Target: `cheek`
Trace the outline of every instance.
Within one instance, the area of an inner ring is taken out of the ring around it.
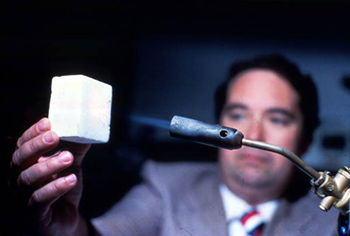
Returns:
[[[293,173],[294,169],[294,164],[289,160],[285,157],[278,154],[274,154],[274,159],[273,164],[271,167],[271,173],[275,173],[279,175],[281,179],[283,179],[287,178]]]
[[[219,160],[219,161],[224,169],[227,169],[224,167],[229,167],[228,169],[234,168],[232,167],[236,165],[235,160],[235,158],[234,158],[241,150],[242,149],[235,150],[231,150],[219,148],[218,152]]]
[[[229,118],[226,116],[224,116],[220,121],[220,125],[236,129],[244,134],[247,134],[249,127],[253,127],[255,125],[259,123],[255,121],[255,123],[253,120],[249,119],[242,121],[234,121]]]
[[[276,131],[271,131],[269,135],[265,136],[268,138],[265,141],[272,144],[276,145],[281,146],[293,152],[297,151],[298,141],[300,137],[300,133],[298,127],[291,127],[293,128]]]
[[[227,149],[219,148],[218,151],[219,156],[222,157],[227,157],[232,156],[232,151]],[[232,159],[231,157],[230,159]]]
[[[275,166],[280,169],[283,169],[284,167],[288,169],[290,169],[288,168],[295,165],[286,157],[282,155],[275,153],[271,154],[273,155]]]

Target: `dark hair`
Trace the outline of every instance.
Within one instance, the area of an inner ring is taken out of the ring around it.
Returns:
[[[319,108],[318,103],[317,89],[310,75],[306,75],[302,74],[297,65],[291,62],[283,56],[278,54],[273,54],[271,55],[267,55],[256,57],[250,60],[239,61],[233,64],[230,68],[227,79],[217,88],[215,95],[215,113],[217,121],[219,121],[226,99],[227,93],[227,88],[230,82],[241,72],[251,69],[268,69],[273,71],[285,78],[292,86],[296,90],[300,97],[299,106],[304,119],[302,130],[302,136],[299,145],[299,152],[301,153],[305,152],[307,148],[312,141],[313,137],[313,133],[320,123],[318,113]]]

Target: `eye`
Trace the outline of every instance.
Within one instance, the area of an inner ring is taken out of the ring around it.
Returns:
[[[231,120],[238,121],[243,120],[245,117],[245,115],[241,113],[229,113],[228,116]]]
[[[275,116],[270,118],[271,123],[275,124],[276,125],[286,126],[290,124],[290,119],[289,119],[285,117],[279,117]]]

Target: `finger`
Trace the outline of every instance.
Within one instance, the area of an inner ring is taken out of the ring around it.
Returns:
[[[41,161],[25,170],[19,175],[17,182],[19,186],[24,186],[32,188],[37,187],[51,179],[53,175],[55,175],[59,173],[63,170],[69,167],[73,162],[73,156],[69,151],[65,151],[56,156],[49,158],[45,158],[45,161]]]
[[[77,183],[77,178],[75,174],[70,174],[70,175],[63,177],[62,177],[51,182],[39,189],[34,192],[31,197],[28,203],[29,207],[39,207],[43,212],[43,214],[49,210],[51,205],[59,198],[74,187]]]
[[[51,128],[51,124],[48,118],[42,118],[42,119],[33,125],[27,130],[24,132],[22,136],[18,139],[17,144],[17,148],[18,148],[26,142],[31,139],[50,130]]]
[[[64,141],[61,140],[59,146],[61,150],[69,150],[74,156],[74,164],[80,166],[83,160],[83,159],[90,148],[91,146],[91,144],[83,144],[75,143]]]
[[[31,139],[26,142],[19,147],[14,153],[12,157],[12,164],[22,170],[28,167],[36,162],[38,158],[51,150],[56,147],[59,143],[59,137],[54,131],[49,131],[45,133]]]

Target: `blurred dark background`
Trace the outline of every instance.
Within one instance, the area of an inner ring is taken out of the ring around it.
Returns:
[[[224,79],[228,65],[239,59],[265,53],[283,53],[301,66],[303,70],[314,75],[320,90],[321,114],[323,124],[318,131],[314,146],[304,159],[316,167],[336,169],[349,164],[350,73],[350,30],[348,23],[350,5],[341,1],[238,1],[234,3],[205,3],[196,0],[190,3],[102,1],[63,2],[59,1],[17,1],[0,7],[0,52],[1,80],[0,93],[2,125],[1,137],[1,189],[4,206],[0,212],[0,234],[25,235],[25,223],[22,219],[7,187],[9,161],[17,139],[24,130],[42,117],[47,115],[50,96],[51,78],[59,75],[84,74],[112,85],[114,89],[111,139],[108,144],[94,146],[84,162],[84,176],[85,186],[81,207],[82,212],[87,219],[101,214],[124,195],[127,190],[140,181],[138,174],[143,162],[148,159],[167,161],[215,161],[215,149],[170,139],[166,130],[152,127],[128,119],[129,115],[170,121],[172,115],[181,115],[214,123],[212,98],[216,86]]]

